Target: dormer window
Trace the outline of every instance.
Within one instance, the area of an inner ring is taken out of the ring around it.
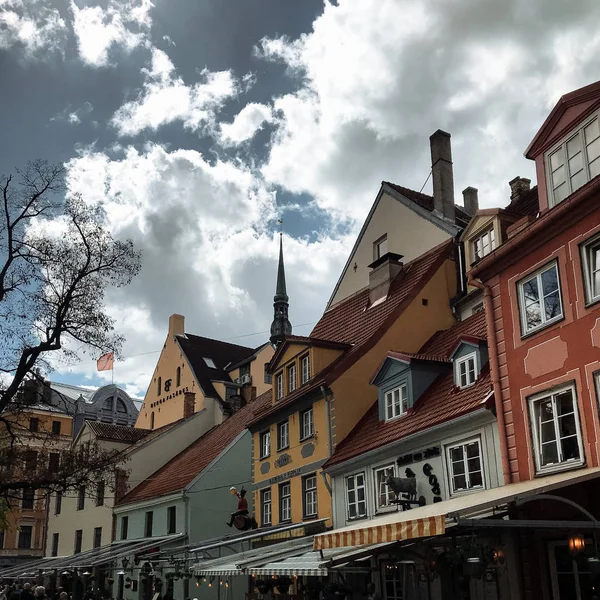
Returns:
[[[276,377],[276,399],[279,400],[283,398],[284,394],[284,376],[282,371],[281,373],[277,374]]]
[[[474,384],[477,378],[477,358],[476,351],[470,354],[455,360],[455,383],[462,389]]]
[[[573,134],[552,149],[546,156],[546,164],[550,205],[553,206],[561,202],[571,194],[600,173],[600,126],[598,114],[588,120]]]
[[[406,412],[408,408],[408,387],[406,382],[398,387],[385,393],[386,420],[390,420],[400,416]]]
[[[473,247],[473,256],[475,261],[478,261],[490,253],[496,247],[495,240],[495,235],[493,227],[472,241]]]
[[[374,262],[380,258],[385,255],[388,251],[387,244],[387,234],[386,234],[374,242],[373,247],[373,254]]]

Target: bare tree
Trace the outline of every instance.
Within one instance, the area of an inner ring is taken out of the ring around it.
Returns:
[[[15,461],[24,466],[26,460],[19,439],[24,433],[21,415],[31,408],[31,396],[20,392],[29,380],[41,384],[39,401],[44,402],[44,381],[38,368],[51,369],[48,360],[51,356],[76,357],[82,352],[102,353],[112,349],[118,355],[124,339],[114,331],[114,322],[104,309],[105,292],[110,288],[127,285],[140,269],[140,255],[130,240],[115,240],[107,229],[107,219],[101,207],[87,204],[79,197],[65,197],[64,172],[62,166],[36,160],[14,175],[0,176],[1,209],[0,214],[0,427],[4,428],[0,441],[0,496],[9,499],[14,491],[26,489],[67,490],[78,486],[115,461],[117,455],[109,456],[99,448],[89,448],[84,455],[69,456],[70,449],[62,451],[61,468],[51,473],[48,469],[48,457],[40,453],[35,470],[17,468]]]

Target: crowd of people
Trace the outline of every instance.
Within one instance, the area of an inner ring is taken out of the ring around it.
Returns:
[[[4,589],[0,591],[0,600],[70,600],[69,595],[60,587],[52,592],[48,593],[44,586],[33,586],[28,582],[23,584],[17,584],[7,585]],[[93,600],[91,597],[85,600]]]

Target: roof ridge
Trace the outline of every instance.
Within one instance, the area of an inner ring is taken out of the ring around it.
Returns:
[[[210,337],[202,336],[185,332],[184,335],[189,338],[194,338],[207,341],[216,342],[225,345],[241,349],[254,351],[255,348],[240,345]]]

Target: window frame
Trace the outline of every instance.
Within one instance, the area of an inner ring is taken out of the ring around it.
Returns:
[[[281,371],[275,375],[275,382],[276,400],[280,400],[283,399],[285,391],[284,382],[284,375],[283,371]]]
[[[32,549],[32,547],[34,536],[34,529],[33,525],[21,525],[20,523],[19,528],[17,539],[17,549]],[[24,529],[27,529],[29,533],[29,545],[25,546],[22,542],[22,538],[21,534],[25,534]]]
[[[77,511],[83,510],[85,509],[85,505],[86,485],[81,485],[83,486],[79,486],[78,490],[77,505]]]
[[[270,428],[260,432],[259,435],[259,459],[262,460],[270,456],[271,443],[270,436]],[[264,444],[264,440],[268,440],[268,443]]]
[[[261,527],[272,525],[272,487],[268,487],[260,490],[260,505]],[[266,513],[268,512],[268,521],[266,518]],[[268,500],[265,499],[268,493]],[[268,506],[268,511],[266,509]]]
[[[536,473],[540,475],[576,468],[585,464],[585,454],[576,389],[575,383],[571,382],[565,385],[561,385],[530,396],[527,400],[532,439],[532,448],[534,457]],[[553,402],[553,419],[557,456],[560,457],[562,450],[560,443],[561,438],[557,427],[557,419],[555,408],[555,398],[566,391],[570,391],[572,396],[573,413],[579,452],[579,458],[563,460],[547,465],[542,465],[540,427],[538,423],[538,417],[534,405],[539,404],[550,397]]]
[[[149,538],[153,537],[153,527],[154,523],[153,514],[154,511],[146,511],[144,519],[144,537]]]
[[[451,443],[446,445],[445,450],[446,469],[448,476],[449,491],[451,496],[463,495],[487,489],[486,476],[486,471],[484,461],[483,447],[482,443],[481,436],[477,436]],[[482,483],[476,486],[470,485],[470,473],[468,467],[468,460],[466,452],[466,447],[472,443],[477,443],[479,451],[479,461]],[[451,451],[456,448],[463,448],[463,462],[465,466],[465,481],[467,484],[467,488],[455,488],[454,481],[454,473],[453,462],[451,458]]]
[[[289,394],[293,392],[297,389],[297,372],[296,363],[295,361],[286,368],[287,381],[287,393]]]
[[[78,554],[82,552],[83,533],[83,529],[77,529],[76,531],[75,529],[74,550],[73,554]]]
[[[455,384],[461,389],[465,389],[475,384],[479,377],[479,367],[478,352],[474,349],[472,352],[454,360],[455,372]],[[473,380],[469,382],[469,372],[468,365],[465,371],[466,380],[466,384],[462,386],[462,381],[461,366],[467,363],[473,359]]]
[[[54,532],[53,535],[52,539],[51,552],[51,557],[57,557],[58,555],[59,543],[59,532]]]
[[[279,513],[279,523],[286,523],[291,522],[292,518],[291,493],[291,482],[290,480],[282,482],[278,485]],[[287,508],[290,514],[286,517],[284,514],[284,500],[286,500]],[[283,493],[283,490],[287,488],[288,492],[285,496]]]
[[[29,426],[28,428],[30,433],[38,433],[39,431],[40,419],[37,417],[30,417],[29,422]]]
[[[93,549],[100,548],[102,545],[102,527],[95,527],[94,530],[93,545]]]
[[[315,432],[314,421],[314,413],[313,406],[300,412],[300,442],[305,441],[314,437]],[[310,433],[305,434],[305,416],[310,414]]]
[[[177,529],[177,505],[167,507],[167,535],[175,534]]]
[[[409,389],[408,380],[406,379],[397,385],[383,393],[384,411],[385,422],[394,420],[406,414],[408,410],[409,396]],[[389,417],[388,397],[391,397],[391,403],[392,413],[395,413],[395,408],[394,393],[399,391],[399,405],[398,403],[399,410],[398,414],[393,414]],[[403,388],[407,394],[403,400],[402,393]]]
[[[31,511],[35,510],[35,505],[36,497],[35,490],[31,489],[22,489],[21,506],[21,510]],[[26,498],[26,493],[28,494]]]
[[[582,274],[585,296],[585,305],[588,307],[600,302],[600,285],[596,295],[593,294],[593,288],[594,284],[593,279],[592,266],[590,259],[589,252],[592,247],[597,247],[600,252],[600,232],[587,240],[580,244],[580,251]],[[597,270],[600,272],[600,266]]]
[[[310,380],[311,376],[310,369],[310,354],[305,354],[300,358],[301,384],[302,385],[306,384]],[[305,364],[307,368],[305,370]]]
[[[373,243],[373,261],[377,260],[389,252],[387,245],[388,239],[387,233],[377,238]],[[386,243],[385,244],[385,252],[381,253],[380,249],[382,244]]]
[[[289,419],[285,419],[277,424],[277,451],[279,452],[289,448],[290,444],[289,427]],[[281,433],[285,427],[286,434],[285,437],[285,444],[282,444],[282,437]]]
[[[538,269],[527,275],[521,279],[516,283],[517,287],[518,306],[521,331],[521,337],[525,338],[557,323],[564,319],[564,304],[562,298],[562,289],[559,264],[557,260],[553,259]],[[545,309],[541,303],[544,300],[543,293],[539,294],[541,287],[541,275],[555,267],[557,274],[558,294],[560,305],[560,313],[549,320],[545,320]],[[538,279],[538,293],[540,297],[540,313],[543,317],[542,322],[534,327],[527,329],[526,318],[524,290],[525,284],[535,278]]]
[[[60,515],[62,510],[62,502],[63,494],[61,491],[57,491],[56,494],[55,500],[54,515]]]
[[[268,371],[268,367],[269,363],[264,363],[264,383],[267,384],[272,384],[273,378],[272,373],[271,375]]]
[[[303,517],[305,519],[314,518],[318,516],[318,491],[317,474],[315,472],[302,476],[302,495]],[[307,485],[307,481],[314,479],[314,487],[308,488]],[[310,504],[314,504],[314,512],[308,512],[307,508]],[[309,504],[308,497],[309,494],[314,495],[314,500]]]
[[[345,477],[345,486],[346,496],[345,500],[347,517],[348,522],[361,519],[368,517],[367,492],[367,488],[366,475],[364,471],[360,471]],[[355,516],[351,516],[350,511],[351,504],[357,505],[356,514]],[[358,500],[358,489],[363,488],[363,500]],[[364,514],[360,514],[357,507],[362,503],[364,504]],[[355,498],[354,502],[350,503],[350,493],[351,491],[355,492]],[[362,477],[362,484],[360,487],[356,481],[358,477]],[[354,481],[354,488],[351,490],[349,486],[350,479]]]
[[[96,495],[95,506],[97,507],[104,506],[105,498],[105,481],[101,479],[98,484],[96,491]]]
[[[61,428],[62,424],[60,420],[53,420],[52,423],[52,435],[60,436],[61,434]]]
[[[597,111],[591,115],[576,128],[572,130],[546,152],[544,154],[544,162],[545,172],[548,194],[548,204],[549,208],[553,208],[559,204],[567,200],[571,195],[591,181],[587,147],[600,138],[596,138],[587,145],[584,134],[584,130],[591,125],[594,120],[597,120],[600,129],[600,113]],[[571,174],[568,167],[569,159],[567,152],[567,144],[577,137],[579,137],[582,158],[583,170],[585,174],[585,181],[577,188],[573,191],[571,179],[574,175]],[[551,158],[558,150],[562,150],[564,161],[562,164],[565,170],[565,183],[567,186],[567,193],[563,199],[558,201],[555,200],[555,189],[553,185],[552,174]],[[600,157],[596,157],[593,162],[599,159]]]
[[[477,263],[496,249],[495,230],[493,224],[478,234],[470,240],[471,246],[471,250],[474,263]],[[487,237],[489,242],[488,244],[489,248],[487,252],[484,252],[485,248],[483,241]],[[478,257],[477,243],[481,241],[482,254]]]
[[[397,503],[390,503],[383,505],[380,504],[380,491],[378,481],[378,473],[386,471],[390,469],[392,470],[392,476],[396,476],[396,467],[394,462],[381,465],[373,468],[373,486],[375,498],[374,504],[376,512],[383,512],[392,509],[397,509]],[[386,496],[395,496],[394,492],[386,485],[387,491]]]
[[[128,529],[129,517],[130,516],[126,515],[121,517],[120,538],[122,540],[127,540],[128,538]]]

